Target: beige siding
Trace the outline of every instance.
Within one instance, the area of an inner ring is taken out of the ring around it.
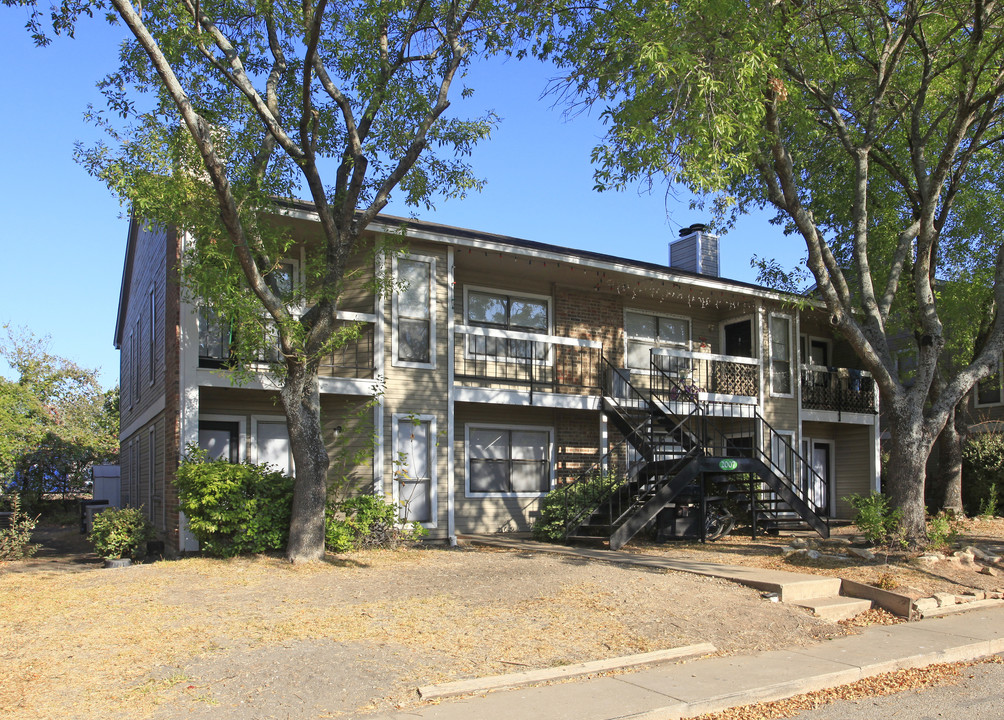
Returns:
[[[393,443],[394,415],[430,415],[436,418],[437,437],[433,443],[437,480],[436,528],[430,531],[431,537],[444,537],[447,533],[447,499],[449,483],[445,442],[443,441],[448,425],[448,299],[449,295],[448,256],[443,247],[413,243],[408,248],[408,253],[436,258],[436,277],[433,286],[435,295],[433,304],[436,322],[434,348],[435,368],[423,368],[395,366],[393,354],[393,312],[392,293],[386,293],[383,310],[387,321],[384,339],[384,422],[383,426],[384,470],[383,486],[386,494],[392,494],[397,457]],[[391,260],[387,259],[387,272],[391,272]]]
[[[833,449],[836,493],[835,491],[836,517],[849,520],[853,515],[853,510],[845,498],[853,494],[867,495],[870,491],[871,483],[871,459],[874,455],[873,442],[873,427],[865,425],[853,425],[834,423],[825,423],[805,422],[803,426],[803,438],[833,441]]]

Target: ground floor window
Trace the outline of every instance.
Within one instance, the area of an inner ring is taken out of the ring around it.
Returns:
[[[468,494],[473,495],[541,495],[550,491],[552,470],[552,430],[548,428],[481,426],[467,426],[467,462]]]
[[[395,454],[394,466],[394,496],[399,508],[399,517],[404,520],[429,524],[435,522],[436,486],[436,417],[431,415],[394,415],[393,441]]]

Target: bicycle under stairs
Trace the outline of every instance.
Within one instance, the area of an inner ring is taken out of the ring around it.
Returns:
[[[609,421],[625,439],[612,447],[598,464],[566,486],[566,497],[577,497],[577,512],[569,512],[564,536],[570,541],[606,541],[611,549],[618,549],[654,520],[665,507],[684,498],[700,509],[699,526],[703,540],[709,502],[728,499],[749,513],[753,533],[797,526],[811,528],[824,537],[830,536],[827,519],[812,501],[810,489],[822,481],[809,462],[796,451],[787,436],[778,433],[751,403],[708,401],[692,388],[682,384],[653,359],[648,375],[639,382],[606,361],[607,379],[603,405]]]

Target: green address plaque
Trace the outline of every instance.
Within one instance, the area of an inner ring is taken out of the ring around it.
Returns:
[[[738,461],[734,459],[723,459],[719,461],[719,468],[724,471],[729,471],[738,469]]]

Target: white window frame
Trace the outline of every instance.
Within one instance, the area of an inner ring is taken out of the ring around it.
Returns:
[[[437,293],[437,260],[435,256],[414,253],[410,253],[403,256],[407,260],[428,263],[430,267],[429,288],[429,362],[408,361],[399,359],[398,353],[399,345],[399,292],[392,293],[392,366],[399,367],[425,369],[436,369],[437,331],[436,303]],[[395,285],[398,281],[398,259],[396,255],[392,260],[392,270]]]
[[[420,522],[422,526],[430,529],[438,527],[438,449],[437,416],[430,414],[394,413],[392,417],[392,441],[391,445],[395,461],[403,454],[402,443],[405,439],[401,437],[399,427],[401,420],[416,420],[421,423],[429,423],[429,439],[430,443],[429,452],[430,491],[429,495],[430,511],[430,520],[426,522]],[[398,477],[398,471],[394,469],[394,476],[392,484],[392,498],[399,515],[402,509]]]
[[[464,460],[465,464],[465,496],[473,498],[543,497],[554,487],[555,477],[555,432],[553,427],[549,426],[482,423],[474,422],[465,424]],[[471,490],[471,445],[470,434],[472,429],[505,430],[511,432],[527,431],[532,432],[546,432],[548,437],[547,443],[548,459],[548,492],[523,492],[495,493],[475,492]]]
[[[998,401],[986,403],[980,401],[979,383],[983,381],[976,382],[973,388],[973,392],[974,408],[1000,407],[1004,402],[1004,355],[997,362],[997,376],[999,380],[998,397]],[[990,379],[994,375],[988,375],[984,381]]]
[[[739,356],[728,356],[726,348],[726,326],[746,322],[750,323],[751,341],[751,359],[758,359],[760,355],[760,345],[762,342],[760,335],[760,327],[758,321],[758,315],[750,314],[725,319],[719,323],[720,354],[729,357],[741,357]]]
[[[802,334],[799,341],[804,341],[804,349],[800,346],[801,358],[801,363],[804,365],[815,366],[811,359],[811,351],[813,343],[820,343],[826,346],[826,352],[828,361],[826,367],[832,366],[833,362],[833,345],[831,339],[807,334]]]
[[[200,414],[196,423],[196,447],[198,444],[198,424],[203,421],[210,422],[236,423],[238,426],[238,442],[237,463],[243,462],[248,458],[247,447],[247,418],[244,416],[217,414]]]
[[[627,319],[629,313],[651,317],[685,321],[687,328],[687,341],[683,343],[660,341],[658,337],[652,339],[652,345],[656,348],[670,348],[690,351],[693,344],[693,334],[692,321],[690,317],[657,312],[636,308],[625,308],[623,315],[624,341],[624,366],[635,372],[640,371],[647,372],[650,367],[640,368],[630,365],[629,345],[633,337],[637,341],[643,341],[640,337],[628,335],[628,323]]]
[[[768,365],[767,372],[769,383],[769,392],[771,397],[786,398],[793,398],[795,391],[794,358],[794,347],[793,340],[794,320],[792,316],[784,313],[770,312],[768,316],[767,328],[768,334],[768,350],[765,354]],[[789,392],[777,392],[774,387],[773,328],[773,318],[780,318],[786,320],[788,324],[788,335],[787,342],[788,356]]]
[[[260,415],[256,414],[251,416],[251,434],[250,438],[251,454],[251,463],[257,463],[262,462],[260,457],[258,444],[259,424],[279,424],[287,426],[287,440],[288,438],[288,427],[286,415]],[[292,443],[289,439],[288,458],[289,476],[295,476],[295,468],[292,450]]]
[[[547,319],[546,330],[542,333],[533,332],[521,329],[515,330],[505,330],[516,335],[531,335],[542,334],[549,337],[553,335],[553,298],[549,295],[490,287],[470,285],[463,288],[463,325],[470,327],[486,328],[486,326],[470,322],[469,314],[469,296],[471,292],[496,295],[512,298],[542,301],[546,307]],[[547,355],[543,358],[533,357],[533,364],[541,366],[550,366],[553,362],[552,344],[547,343]],[[469,360],[479,356],[470,350],[471,337],[468,337],[465,347],[465,355]],[[514,340],[520,340],[517,336]],[[515,360],[518,358],[509,358]]]
[[[792,449],[794,455],[791,459],[797,466],[797,460],[794,456],[798,456],[798,447],[795,436],[795,432],[790,430],[774,430],[771,437],[770,458],[772,463],[779,468],[790,477],[794,473],[795,468],[786,467],[788,458],[779,458],[778,453],[782,446],[774,440],[779,436],[784,437]]]

